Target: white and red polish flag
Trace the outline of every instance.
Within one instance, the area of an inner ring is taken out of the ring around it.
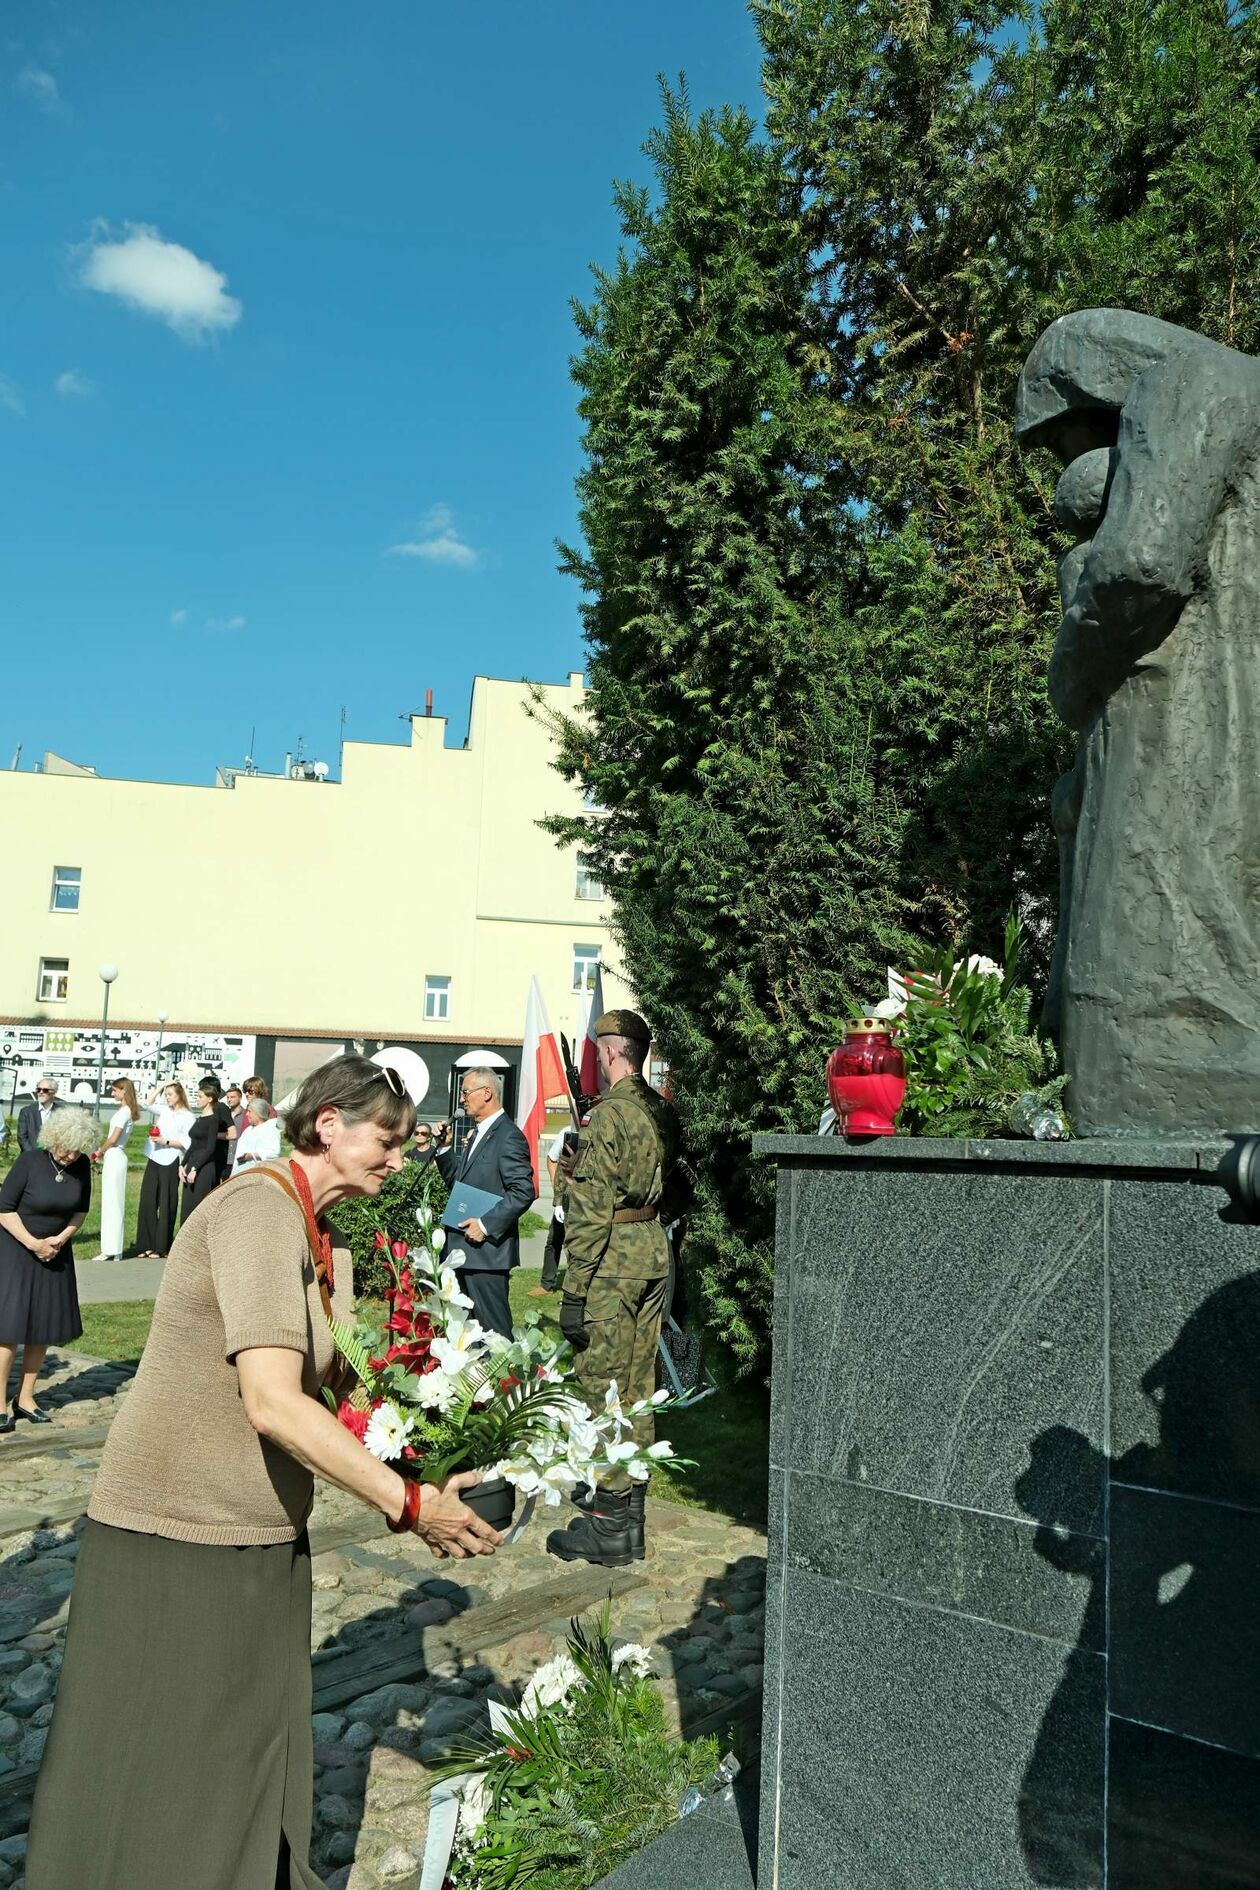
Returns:
[[[604,1012],[602,985],[602,965],[597,962],[593,989],[590,995],[585,1033],[579,1060],[579,1076],[582,1095],[594,1097],[604,1089],[599,1070],[594,1025]]]
[[[536,1194],[540,1188],[539,1144],[544,1129],[548,1101],[568,1097],[568,1087],[558,1043],[551,1029],[536,975],[531,980],[527,1002],[516,1119],[529,1144],[533,1166]]]

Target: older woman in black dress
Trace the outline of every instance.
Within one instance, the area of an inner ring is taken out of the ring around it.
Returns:
[[[0,1386],[6,1387],[18,1344],[23,1347],[23,1371],[19,1394],[0,1418],[0,1435],[12,1431],[21,1417],[38,1424],[52,1421],[35,1402],[35,1384],[49,1344],[66,1344],[82,1334],[71,1241],[84,1220],[91,1199],[91,1170],[88,1155],[98,1141],[98,1126],[87,1111],[71,1107],[55,1108],[42,1129],[37,1147],[20,1155],[0,1188]]]

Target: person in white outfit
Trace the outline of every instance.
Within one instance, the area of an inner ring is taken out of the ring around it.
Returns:
[[[234,1147],[233,1177],[258,1162],[278,1159],[281,1152],[280,1122],[266,1098],[254,1096],[248,1103],[245,1126],[238,1134]]]
[[[136,1241],[139,1258],[165,1257],[173,1242],[179,1201],[179,1163],[189,1144],[189,1135],[194,1119],[183,1085],[174,1080],[151,1092],[143,1107],[154,1119],[147,1142],[147,1158],[141,1190]]]
[[[125,1221],[127,1168],[126,1141],[132,1127],[139,1118],[140,1111],[133,1083],[127,1078],[118,1078],[111,1085],[111,1094],[117,1106],[110,1119],[108,1136],[95,1155],[102,1167],[101,1203],[101,1252],[96,1258],[106,1261],[121,1260],[126,1243]]]

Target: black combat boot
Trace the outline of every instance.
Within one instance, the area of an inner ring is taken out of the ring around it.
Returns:
[[[567,1528],[553,1531],[546,1542],[548,1551],[562,1560],[571,1561],[584,1560],[598,1566],[620,1567],[645,1558],[644,1508],[645,1486],[640,1482],[622,1495],[596,1490],[590,1511],[572,1520]]]
[[[589,1514],[594,1506],[596,1492],[592,1486],[584,1482],[578,1482],[572,1489],[569,1499],[574,1506],[585,1513]]]

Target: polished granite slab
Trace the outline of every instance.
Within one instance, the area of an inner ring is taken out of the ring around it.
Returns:
[[[595,1890],[755,1890],[756,1832],[756,1780],[744,1778],[674,1825],[660,1837],[599,1882]]]
[[[772,1137],[757,1144],[779,1162],[761,1857],[763,1877],[787,1890],[1017,1890],[1034,1885],[1132,1890],[1260,1890],[1260,1265],[1260,1235],[1231,1196],[1229,1139],[1071,1144],[878,1142]]]

